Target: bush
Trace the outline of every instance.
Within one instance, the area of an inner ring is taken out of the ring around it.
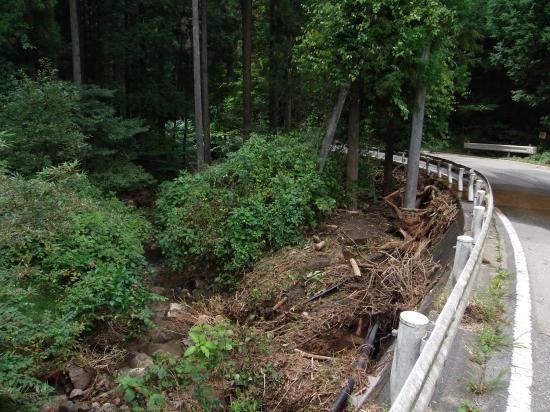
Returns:
[[[15,87],[0,103],[0,129],[9,133],[3,138],[5,145],[0,148],[0,159],[7,161],[8,167],[25,175],[30,175],[45,167],[59,164],[68,161],[81,159],[89,149],[84,135],[80,130],[73,116],[72,110],[78,99],[78,92],[70,83],[56,80],[52,76],[51,71],[40,72],[38,79],[34,81],[26,77],[15,83]]]
[[[299,136],[271,138],[253,137],[238,151],[229,155],[226,161],[208,168],[194,175],[184,173],[174,181],[163,186],[157,204],[157,216],[162,228],[160,235],[160,244],[171,265],[176,269],[191,265],[209,265],[214,269],[233,274],[241,273],[259,258],[264,251],[277,249],[300,241],[305,228],[312,226],[336,205],[328,193],[328,185],[316,170],[315,153],[309,145],[302,143]]]
[[[56,168],[47,169],[31,179],[0,173],[0,353],[0,395],[7,395],[16,399],[29,397],[48,388],[39,378],[47,371],[60,365],[68,358],[83,334],[92,330],[101,322],[108,323],[122,331],[127,331],[129,327],[147,322],[149,315],[144,305],[153,298],[143,286],[143,276],[147,271],[141,240],[148,235],[150,228],[145,220],[116,199],[103,199],[85,177],[75,171],[76,164],[66,164]]]

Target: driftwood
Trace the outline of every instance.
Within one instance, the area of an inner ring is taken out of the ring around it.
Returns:
[[[334,359],[335,358],[331,357],[320,355],[313,354],[303,351],[299,349],[295,349],[295,352],[299,353],[302,357],[325,361],[330,361]]]
[[[278,310],[280,308],[287,302],[288,298],[286,297],[284,297],[273,306],[272,309],[274,311]]]
[[[361,272],[356,260],[353,258],[351,258],[350,261],[350,263],[352,267],[354,274],[357,277],[361,277]]]

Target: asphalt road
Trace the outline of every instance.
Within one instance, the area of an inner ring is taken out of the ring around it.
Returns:
[[[518,235],[526,257],[531,285],[532,318],[533,326],[532,336],[533,344],[533,384],[531,388],[532,403],[531,410],[536,412],[550,411],[550,168],[513,161],[461,155],[437,154],[437,155],[478,170],[486,176],[491,183],[494,193],[496,206],[508,217]],[[507,233],[501,233],[504,237]]]

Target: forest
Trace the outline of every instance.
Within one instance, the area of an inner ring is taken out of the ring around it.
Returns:
[[[337,265],[305,266],[296,272],[285,267],[291,259],[307,260],[302,253],[333,249],[339,237],[322,231],[360,214],[371,224],[380,244],[391,244],[399,230],[380,230],[394,221],[386,217],[381,199],[404,185],[407,178],[389,160],[381,164],[362,155],[368,147],[379,146],[390,160],[416,137],[424,150],[460,152],[467,141],[539,146],[539,153],[529,161],[550,164],[550,2],[529,0],[1,0],[0,5],[0,409],[8,411],[59,410],[204,411],[325,410],[331,391],[315,387],[306,403],[291,385],[285,364],[269,357],[306,337],[264,325],[291,302],[297,284],[306,296],[337,281]],[[126,374],[118,372],[134,353],[141,354],[144,335],[149,346],[178,340],[184,349],[132,358]],[[410,249],[402,252],[403,271],[433,270],[431,261],[416,262]],[[434,240],[452,220],[453,208],[444,221],[426,223]],[[426,209],[443,211],[445,194],[433,201],[417,200]],[[332,324],[362,329],[342,312]],[[412,190],[432,186],[420,175]],[[265,394],[280,386],[287,392],[271,398]],[[360,259],[362,249],[354,237],[355,258]],[[418,299],[416,291],[408,290],[402,298]],[[179,335],[163,338],[171,328],[179,328]],[[298,357],[308,352],[297,344]]]

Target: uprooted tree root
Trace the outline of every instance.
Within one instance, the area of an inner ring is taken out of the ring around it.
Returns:
[[[365,219],[377,226],[391,229],[376,232],[373,228],[373,241],[357,242],[329,220],[324,231],[314,236],[315,240],[300,248],[286,248],[260,262],[255,270],[245,275],[239,290],[230,298],[218,296],[192,304],[178,320],[180,329],[184,330],[199,321],[219,315],[258,334],[266,336],[268,353],[254,359],[255,365],[242,366],[248,368],[270,365],[280,372],[280,380],[275,384],[263,381],[264,390],[260,391],[264,410],[278,411],[327,410],[351,374],[355,378],[357,391],[368,388],[366,372],[374,366],[375,358],[366,363],[362,371],[353,366],[368,327],[376,322],[380,323],[378,353],[390,343],[388,338],[395,325],[400,311],[416,308],[435,281],[434,274],[438,266],[432,259],[432,250],[457,215],[458,208],[452,194],[431,182],[422,187],[418,194],[417,209],[407,210],[399,208],[401,191],[397,191],[384,198],[386,205]],[[322,250],[316,250],[315,245],[322,238],[325,243]],[[349,260],[354,258],[360,273],[352,269]]]

